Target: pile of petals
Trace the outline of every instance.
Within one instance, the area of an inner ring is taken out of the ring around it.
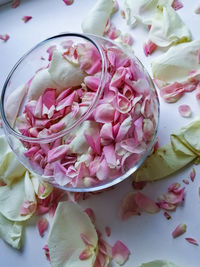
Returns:
[[[129,0],[125,0],[124,7],[125,17],[128,25],[133,26],[138,22],[148,26],[149,32],[148,36],[148,40],[144,46],[144,52],[146,56],[150,54],[155,50],[157,46],[162,47],[167,47],[178,43],[187,42],[191,40],[191,35],[189,30],[184,23],[179,15],[176,11],[182,7],[182,3],[176,0],[172,1],[165,1],[159,0],[153,1],[141,0],[143,1]]]
[[[72,202],[60,202],[54,215],[48,238],[47,245],[45,246],[45,250],[53,267],[60,266],[91,266],[95,267],[102,266],[108,266],[111,261],[113,260],[120,265],[123,265],[128,259],[130,252],[124,243],[119,240],[112,246],[102,239],[101,233],[97,231],[94,223],[88,214],[81,209],[78,205]]]
[[[55,177],[53,182],[62,186],[82,187],[89,186],[120,176],[137,163],[146,152],[154,135],[157,122],[157,101],[155,93],[152,89],[147,77],[134,58],[130,58],[113,45],[104,49],[107,66],[107,74],[104,89],[96,106],[87,119],[68,134],[49,143],[23,143],[25,148],[24,154],[29,160],[35,170],[39,170],[45,176]],[[97,49],[89,43],[81,43],[75,44],[67,43],[64,48],[54,48],[47,51],[53,55],[49,57],[50,62],[47,68],[39,70],[31,80],[24,86],[18,88],[8,97],[6,107],[6,114],[10,124],[15,124],[15,129],[25,136],[30,137],[51,137],[65,130],[86,113],[97,93],[101,74],[101,60]],[[22,115],[16,118],[16,112],[20,107],[20,103],[28,90],[28,101],[25,106]],[[17,97],[19,101],[14,106]]]
[[[165,53],[155,58],[152,62],[152,69],[154,80],[157,86],[160,90],[161,97],[167,102],[175,102],[184,95],[184,93],[190,92],[198,88],[200,80],[200,62],[199,58],[200,44],[200,40],[195,40],[188,43],[180,44],[176,46],[172,47]]]
[[[168,187],[168,192],[165,194],[160,195],[158,198],[158,203],[159,207],[165,210],[170,211],[175,211],[178,205],[183,203],[184,197],[184,192],[185,188],[180,188],[180,184],[178,183],[174,183]]]

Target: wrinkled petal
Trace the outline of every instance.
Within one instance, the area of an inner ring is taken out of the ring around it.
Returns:
[[[138,191],[135,195],[135,201],[139,208],[144,211],[150,213],[156,213],[160,211],[160,209],[156,203],[151,199],[145,195],[139,192]]]

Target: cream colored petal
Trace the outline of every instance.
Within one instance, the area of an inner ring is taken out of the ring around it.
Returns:
[[[49,183],[43,182],[41,176],[32,173],[31,176],[31,182],[32,182],[35,193],[38,197],[38,198],[43,199],[45,198],[52,192],[53,188]],[[41,191],[42,186],[44,188],[44,192],[43,190]]]
[[[142,23],[146,25],[150,25],[152,24],[152,20],[154,16],[158,0],[125,0],[124,3],[124,8],[126,21],[128,25],[133,26],[136,22],[137,21]]]
[[[22,177],[15,181],[12,185],[11,187],[7,186],[1,186],[0,189],[0,211],[4,217],[5,217],[9,220],[14,221],[24,221],[28,219],[33,215],[31,214],[26,215],[21,217],[20,212],[21,208],[26,196],[25,191],[24,181],[24,177]]]
[[[98,35],[102,36],[104,33],[107,22],[110,17],[111,16],[114,5],[114,4],[113,0],[97,0],[96,3],[91,9],[83,21],[81,26],[84,33],[89,33]]]
[[[27,89],[26,85],[22,85],[17,88],[10,94],[9,95],[5,103],[5,109],[6,117],[10,125],[13,127],[20,108],[20,106],[26,93]]]
[[[86,74],[81,70],[79,65],[76,65],[70,62],[65,58],[62,55],[62,51],[60,51],[56,49],[55,51],[54,49],[53,55],[48,71],[53,81],[57,84],[62,88],[65,89],[69,87],[78,86],[84,81],[84,78]]]
[[[196,119],[191,123],[171,135],[171,143],[157,149],[156,152],[149,156],[137,171],[133,174],[133,178],[137,181],[152,181],[160,179],[165,177],[173,173],[182,168],[195,159],[200,156],[200,120]]]
[[[21,241],[23,232],[23,223],[15,222],[11,221],[7,219],[0,213],[0,238],[1,238],[10,245],[14,248],[19,249],[20,249],[21,245]]]
[[[140,267],[178,267],[177,265],[168,261],[164,260],[154,260],[156,261],[152,261],[147,263],[143,263]]]
[[[162,47],[166,47],[172,44],[175,44],[183,42],[187,42],[191,40],[191,34],[189,30],[184,23],[181,18],[176,11],[172,8],[168,2],[162,0],[158,2],[158,5],[156,9],[155,15],[154,15],[151,28],[149,32],[149,40],[150,40],[158,46]]]
[[[9,146],[5,137],[6,136],[0,136],[0,177],[7,185],[11,185],[16,179],[20,177],[24,174],[26,170],[17,159],[15,155],[11,150],[10,146]]]
[[[196,72],[191,76],[196,77],[197,75],[200,81],[200,65],[198,61],[198,51],[200,48],[200,39],[188,43],[184,43],[170,48],[167,52],[155,58],[152,62],[152,67],[153,77],[160,80],[164,81],[167,83],[179,82],[183,82],[187,81],[190,72],[193,70]]]
[[[51,262],[52,267],[92,267],[96,257],[96,251],[98,239],[96,231],[87,214],[76,204],[68,202],[60,202],[55,213],[49,235],[47,244],[48,244]],[[80,236],[81,233],[85,234],[88,239],[90,240],[93,245],[94,249],[93,255],[89,259],[85,260],[79,260],[79,255],[86,247],[82,240]]]
[[[60,86],[53,80],[48,71],[48,69],[43,69],[39,71],[38,71],[34,77],[30,85],[30,87],[28,91],[28,100],[37,100],[44,92],[47,88],[58,89],[60,89]]]

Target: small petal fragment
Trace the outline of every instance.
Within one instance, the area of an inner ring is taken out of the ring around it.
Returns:
[[[114,261],[121,266],[122,265],[126,262],[130,254],[130,250],[127,248],[125,244],[118,240],[113,246],[112,249],[112,256]]]
[[[199,246],[198,242],[193,238],[185,238],[186,241],[194,245]]]
[[[44,233],[48,228],[48,222],[46,218],[45,217],[40,219],[39,219],[37,223],[37,227],[40,235],[41,237],[45,234]]]
[[[13,0],[11,6],[13,8],[17,8],[20,4],[20,0]]]
[[[191,109],[189,105],[180,105],[178,108],[178,110],[181,116],[185,118],[187,118],[191,117],[192,113]]]
[[[111,230],[110,227],[106,226],[105,229],[105,231],[108,238],[111,234]]]
[[[33,16],[24,16],[23,15],[22,20],[26,23],[33,18],[31,17]]]
[[[165,210],[164,215],[165,216],[167,220],[171,219],[171,215],[167,212]]]
[[[172,6],[172,8],[176,11],[182,8],[183,7],[183,3],[179,0],[174,0],[171,6]]]
[[[193,183],[196,176],[196,172],[194,168],[192,168],[192,171],[190,173],[190,178]]]
[[[147,56],[153,53],[157,47],[157,45],[151,41],[150,40],[144,45],[143,50],[144,48],[144,54]]]
[[[133,215],[140,215],[140,210],[135,200],[135,193],[131,193],[126,196],[125,197],[122,201],[121,205],[120,206],[119,215],[121,219],[122,220],[126,220]]]
[[[11,37],[7,34],[3,34],[5,35],[0,35],[0,40],[3,40],[5,42]]]
[[[182,223],[178,225],[172,233],[173,238],[175,238],[185,233],[186,232],[186,228],[187,228],[186,224],[182,224]]]
[[[196,8],[195,7],[195,12],[196,14],[200,14],[200,2]]]
[[[74,0],[63,0],[63,1],[66,5],[70,5],[73,4]]]

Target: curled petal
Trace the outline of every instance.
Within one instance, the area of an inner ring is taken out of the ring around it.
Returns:
[[[175,0],[173,1],[171,7],[172,5],[173,9],[177,11],[178,10],[182,8],[183,6],[182,2],[178,0]]]
[[[125,244],[118,240],[113,246],[112,249],[112,256],[114,261],[120,265],[123,265],[127,260],[130,254],[130,251]]]
[[[61,102],[58,102],[56,109],[58,111],[59,111],[68,106],[71,106],[75,98],[76,94],[75,90],[74,92],[73,92],[65,98],[60,101]]]
[[[186,232],[186,228],[187,228],[186,224],[182,224],[182,223],[178,225],[172,233],[173,238],[175,238],[185,233]]]
[[[0,33],[0,40],[3,40],[5,42],[11,37],[7,34],[1,35]]]
[[[33,16],[24,16],[23,15],[22,20],[26,23],[33,18],[31,17]]]
[[[160,211],[160,209],[156,203],[151,199],[143,194],[139,192],[137,192],[135,196],[135,199],[136,203],[140,209],[146,212],[151,213],[156,213]]]
[[[151,41],[150,40],[144,45],[143,50],[144,48],[144,54],[147,56],[153,53],[157,47],[157,45]]]
[[[191,109],[189,105],[180,105],[178,108],[178,110],[181,116],[187,118],[191,117],[192,113]]]
[[[116,109],[117,110],[121,113],[126,114],[124,113],[128,113],[131,109],[131,104],[129,100],[124,96],[122,94],[118,93],[115,97],[113,101],[113,104]]]
[[[94,112],[94,117],[97,122],[104,123],[109,123],[113,121],[114,117],[115,110],[113,106],[112,105],[108,103],[109,104],[104,104],[98,105]]]
[[[37,226],[40,236],[43,236],[45,231],[48,229],[48,222],[46,218],[45,217],[40,219],[39,219],[37,223]]]
[[[95,76],[86,76],[84,79],[84,81],[87,87],[93,91],[96,92],[98,88],[100,82],[100,78],[99,78]]]
[[[185,238],[186,241],[194,245],[199,246],[198,242],[193,238]]]

